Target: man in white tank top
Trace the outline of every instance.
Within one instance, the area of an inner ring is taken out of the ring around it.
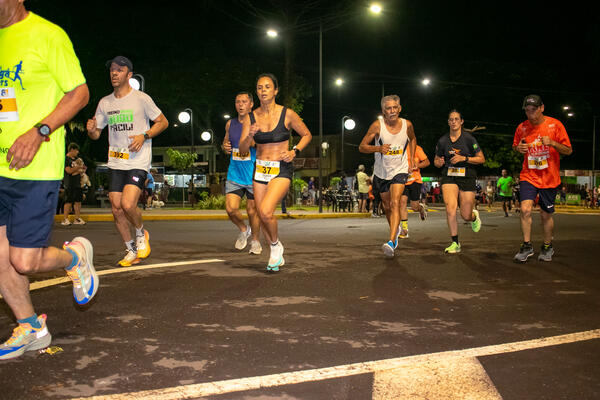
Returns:
[[[363,138],[358,150],[363,153],[374,153],[375,157],[373,185],[373,189],[380,192],[385,212],[390,228],[390,240],[382,245],[382,250],[387,257],[393,257],[395,248],[397,247],[400,221],[400,202],[409,172],[413,170],[414,161],[407,156],[407,152],[415,154],[417,144],[413,126],[411,122],[398,116],[401,110],[400,100],[397,95],[391,95],[381,98],[381,105],[383,116],[374,121]]]

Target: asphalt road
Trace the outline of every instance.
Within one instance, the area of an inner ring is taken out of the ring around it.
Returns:
[[[556,215],[555,258],[550,264],[531,259],[526,265],[511,262],[520,242],[518,217],[482,211],[482,231],[473,234],[469,225],[459,224],[462,254],[446,255],[442,252],[449,242],[444,212],[432,212],[425,223],[410,214],[410,237],[402,241],[393,260],[384,259],[380,249],[388,234],[384,219],[333,219],[279,220],[280,237],[285,247],[286,264],[278,274],[266,274],[267,248],[260,257],[233,250],[236,230],[228,221],[147,221],[153,254],[136,270],[115,269],[123,247],[111,222],[94,222],[82,227],[55,227],[52,242],[56,245],[82,234],[94,243],[96,268],[104,273],[96,300],[82,310],[72,300],[70,283],[51,284],[62,273],[33,276],[31,294],[38,313],[47,313],[55,354],[30,352],[19,359],[0,362],[1,399],[69,398],[125,394],[111,398],[299,399],[486,398],[523,399],[596,399],[600,397],[600,320],[597,313],[600,306],[600,215]],[[0,301],[0,335],[4,341],[15,325],[6,304]],[[535,215],[534,242],[537,254],[540,244],[539,217]]]

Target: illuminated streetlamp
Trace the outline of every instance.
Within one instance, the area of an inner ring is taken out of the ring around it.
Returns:
[[[139,90],[143,92],[145,87],[145,81],[144,77],[140,74],[135,73],[137,74],[133,74],[131,78],[129,79],[129,83],[132,88],[136,90]]]
[[[381,14],[382,10],[382,6],[381,5],[377,3],[373,3],[369,8],[370,12],[377,15]]]
[[[277,31],[273,29],[268,29],[266,33],[269,38],[276,38],[278,36],[278,32]]]
[[[194,154],[194,141],[193,118],[193,112],[191,108],[186,108],[186,109],[178,114],[178,119],[181,123],[185,124],[190,123],[191,145],[191,153]],[[192,183],[194,180],[194,167],[192,163],[192,179]]]
[[[355,128],[356,124],[354,120],[350,117],[345,115],[342,119],[341,141],[341,170],[343,174],[344,172],[344,130],[352,130]]]

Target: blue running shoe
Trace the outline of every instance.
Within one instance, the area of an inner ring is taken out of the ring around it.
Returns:
[[[382,250],[385,256],[389,258],[393,258],[394,256],[395,250],[397,246],[398,241],[396,240],[395,242],[390,240],[382,245]]]
[[[10,338],[0,346],[0,360],[5,360],[15,358],[20,356],[26,351],[32,351],[42,349],[49,346],[52,338],[46,325],[47,315],[43,314],[37,317],[41,327],[38,329],[33,328],[30,324],[19,324],[13,331],[11,338]]]
[[[77,303],[81,305],[85,305],[93,298],[97,291],[99,284],[98,276],[93,265],[93,248],[90,242],[86,238],[80,237],[76,237],[70,242],[65,243],[63,248],[73,250],[78,256],[78,264],[69,270],[67,270],[67,274],[73,282],[73,294]]]

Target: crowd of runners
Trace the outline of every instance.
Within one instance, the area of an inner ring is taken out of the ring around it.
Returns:
[[[6,86],[0,88],[0,293],[19,323],[10,338],[0,346],[0,360],[18,357],[25,352],[47,347],[51,340],[44,314],[37,315],[29,295],[29,274],[64,269],[72,281],[74,298],[80,306],[89,303],[98,290],[99,282],[93,263],[93,246],[86,238],[76,237],[61,248],[49,246],[60,184],[65,170],[65,137],[63,125],[75,116],[89,101],[89,90],[71,41],[61,28],[25,9],[22,0],[4,2],[0,12],[0,66],[8,71],[5,75]],[[237,116],[228,121],[222,148],[230,157],[226,186],[226,207],[230,220],[240,230],[233,247],[241,251],[250,244],[249,253],[262,254],[261,233],[269,247],[267,271],[277,273],[284,264],[284,246],[280,240],[275,210],[289,189],[293,172],[293,160],[307,147],[312,137],[310,131],[296,112],[276,102],[279,87],[276,76],[261,73],[255,84],[258,103],[255,108],[254,93],[240,92],[234,98]],[[169,127],[167,120],[150,96],[129,86],[134,64],[124,56],[117,56],[106,63],[113,92],[102,98],[86,126],[89,138],[98,140],[104,128],[108,126],[108,167],[110,172],[109,197],[116,228],[124,244],[125,254],[117,263],[129,267],[151,254],[150,236],[137,205],[151,167],[152,139]],[[411,122],[400,117],[401,107],[399,96],[392,95],[381,98],[381,116],[371,124],[359,146],[361,152],[374,154],[373,188],[381,197],[390,232],[380,249],[386,257],[394,257],[400,239],[408,237],[408,204],[424,221],[428,213],[419,201],[422,181],[419,170],[430,163]],[[544,104],[538,95],[528,95],[521,105],[528,119],[519,125],[514,135],[513,148],[524,157],[520,181],[521,226],[523,242],[513,260],[523,263],[534,254],[531,233],[533,202],[538,195],[544,239],[538,259],[551,262],[554,251],[552,246],[554,201],[559,183],[559,157],[572,152],[567,132],[558,120],[544,115]],[[477,232],[481,229],[481,219],[475,207],[476,166],[485,162],[484,154],[473,135],[463,129],[464,118],[460,112],[453,110],[448,113],[449,132],[440,138],[434,151],[433,165],[441,169],[441,186],[451,241],[445,253],[460,253],[457,213]],[[249,224],[245,223],[239,209],[244,195]],[[290,150],[290,137],[292,130],[301,138]],[[67,172],[77,169],[74,163],[67,162]]]

